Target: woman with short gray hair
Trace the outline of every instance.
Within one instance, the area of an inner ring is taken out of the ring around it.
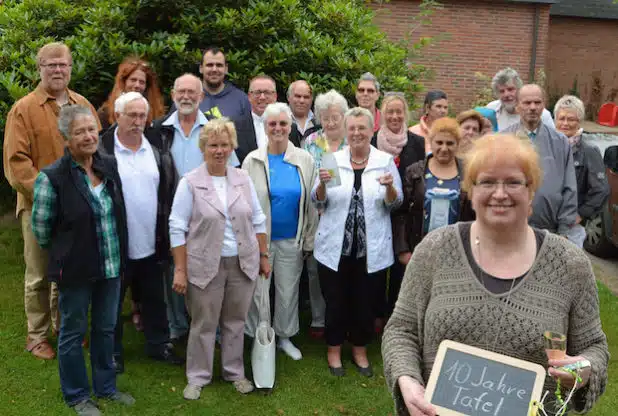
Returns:
[[[60,383],[65,402],[80,415],[99,415],[98,407],[90,397],[90,388],[83,353],[82,342],[88,329],[89,309],[91,328],[90,345],[93,385],[95,396],[129,405],[135,402],[130,395],[116,391],[116,374],[112,360],[114,345],[114,330],[116,325],[122,275],[127,262],[128,239],[125,209],[120,178],[114,158],[97,151],[99,141],[97,120],[89,108],[75,105],[61,107],[57,126],[67,141],[64,156],[49,166],[41,170],[35,181],[32,215],[32,229],[39,245],[48,250],[49,259],[47,271],[48,280],[58,283],[59,294],[60,328],[58,342],[58,354]]]
[[[321,166],[322,158],[324,154],[336,152],[344,148],[346,144],[344,121],[344,115],[348,108],[347,100],[334,89],[317,96],[315,103],[315,115],[322,128],[307,137],[304,148],[311,154],[314,160],[316,172]],[[323,338],[325,325],[325,305],[319,282],[317,263],[312,254],[307,260],[307,268],[309,295],[312,318],[309,332],[310,336],[316,339]],[[312,205],[311,209],[315,209]]]
[[[310,192],[313,182],[315,169],[313,159],[309,153],[294,146],[288,139],[291,130],[292,114],[287,103],[270,103],[263,112],[265,133],[268,138],[267,145],[250,152],[243,162],[242,168],[248,172],[254,183],[260,204],[266,216],[268,251],[259,254],[264,258],[268,258],[275,276],[275,307],[273,321],[274,332],[279,338],[278,347],[294,360],[301,360],[302,354],[289,339],[299,332],[298,306],[299,296],[299,287],[304,255],[313,251],[314,228],[316,219],[315,210],[310,207]],[[248,335],[253,337],[257,328],[259,297],[254,297],[247,320],[245,331]]]
[[[368,359],[366,346],[373,339],[374,309],[375,294],[386,271],[394,262],[390,211],[402,203],[402,184],[393,156],[370,145],[370,141],[373,134],[373,119],[369,110],[357,107],[347,111],[344,121],[349,145],[333,154],[339,168],[340,185],[327,185],[333,178],[327,169],[321,168],[312,192],[312,198],[318,210],[322,212],[317,230],[314,255],[318,263],[320,283],[326,304],[326,323],[327,363],[332,376],[342,377],[345,373],[341,358],[342,345],[347,339],[352,345],[353,362],[362,376],[371,377],[374,372]]]
[[[594,145],[587,143],[581,124],[585,117],[585,110],[583,102],[577,97],[570,95],[566,95],[559,99],[554,108],[556,129],[567,136],[573,152],[578,194],[578,214],[576,220],[577,224],[585,224],[587,220],[597,215],[602,209],[609,194],[609,187],[605,172],[605,166],[599,149]]]

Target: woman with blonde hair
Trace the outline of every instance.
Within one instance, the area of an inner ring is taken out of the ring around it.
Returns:
[[[212,381],[216,331],[220,326],[222,375],[224,380],[232,382],[237,391],[244,394],[251,392],[255,386],[245,377],[243,355],[244,327],[259,272],[267,276],[271,273],[268,259],[260,255],[267,253],[266,234],[266,218],[261,208],[252,180],[246,172],[228,165],[228,159],[238,145],[234,123],[225,117],[208,122],[200,132],[199,147],[204,156],[204,163],[184,176],[178,185],[169,219],[170,235],[174,265],[173,290],[186,296],[187,308],[192,319],[187,346],[186,372],[188,383],[183,392],[184,399],[195,400],[200,397],[201,389]]]
[[[406,170],[403,180],[404,202],[401,209],[396,212],[393,225],[395,253],[403,265],[407,265],[416,246],[427,233],[437,228],[463,220],[473,219],[473,213],[466,195],[461,186],[463,175],[463,162],[457,158],[462,137],[459,125],[455,119],[443,118],[434,122],[426,139],[430,145],[431,151],[426,158],[409,166]]]
[[[425,158],[425,139],[417,134],[413,133],[406,128],[409,114],[408,107],[404,94],[399,92],[387,92],[382,100],[381,111],[381,127],[373,136],[371,144],[381,150],[393,156],[395,164],[399,172],[400,178],[404,177],[407,167]],[[389,270],[387,286],[387,279],[383,279],[379,288],[376,292],[376,319],[375,326],[376,332],[381,332],[385,323],[384,319],[388,317],[394,306],[399,290],[404,271],[403,265],[396,261]]]
[[[447,339],[542,365],[550,369],[544,388],[549,391],[549,401],[553,401],[557,378],[563,387],[576,390],[569,406],[576,412],[588,412],[604,391],[607,383],[608,347],[601,325],[595,277],[587,255],[563,237],[527,225],[534,195],[538,189],[543,175],[538,155],[532,143],[512,135],[487,135],[478,140],[466,157],[466,170],[461,187],[469,194],[476,216],[475,221],[448,225],[428,234],[415,249],[411,261],[415,267],[407,267],[398,302],[384,332],[382,347],[386,382],[392,393],[397,415],[436,416],[436,409],[423,397],[440,342]],[[543,338],[544,331],[560,332],[567,340],[565,359],[547,359]],[[591,365],[580,370],[577,383],[572,374],[556,368],[585,360]]]
[[[124,93],[134,91],[141,93],[147,100],[150,106],[147,122],[147,127],[151,124],[153,120],[160,118],[165,114],[164,101],[158,82],[157,77],[149,63],[144,60],[137,57],[132,56],[124,59],[119,65],[112,91],[105,102],[97,112],[99,118],[102,125],[102,130],[105,130],[116,122],[114,108],[114,104],[117,98]]]

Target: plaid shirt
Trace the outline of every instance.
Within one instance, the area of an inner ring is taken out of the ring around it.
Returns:
[[[81,172],[85,183],[89,190],[89,202],[94,214],[100,259],[103,259],[101,273],[106,278],[114,278],[119,277],[121,264],[120,244],[114,212],[113,201],[107,190],[107,180],[101,183],[102,189],[98,196],[94,191],[87,175],[81,167],[73,161],[72,168],[77,169]],[[46,174],[40,171],[35,181],[34,188],[34,201],[32,211],[32,230],[40,246],[47,249],[53,237],[53,229],[57,218],[59,214],[57,206],[57,193]]]

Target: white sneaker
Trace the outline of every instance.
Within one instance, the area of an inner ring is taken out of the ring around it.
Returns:
[[[183,392],[183,397],[187,400],[196,400],[200,398],[201,392],[202,387],[195,385],[191,384],[187,384]]]
[[[278,348],[288,355],[288,356],[294,360],[298,360],[302,359],[302,354],[300,350],[294,346],[292,342],[287,338],[280,338],[278,344]]]

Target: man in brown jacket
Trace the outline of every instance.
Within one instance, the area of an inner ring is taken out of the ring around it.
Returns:
[[[51,43],[44,46],[38,51],[37,60],[41,81],[35,90],[15,103],[8,115],[5,131],[3,159],[6,179],[17,192],[17,216],[21,223],[24,242],[25,278],[25,309],[28,327],[28,336],[26,342],[26,349],[40,359],[54,359],[55,353],[47,339],[50,324],[53,324],[53,332],[57,332],[59,323],[57,317],[57,289],[51,286],[46,277],[47,265],[47,253],[39,247],[32,232],[31,223],[31,215],[34,181],[40,170],[62,156],[64,151],[64,140],[57,127],[57,120],[61,106],[69,104],[78,104],[90,107],[96,119],[96,111],[85,98],[68,89],[71,76],[72,58],[70,49],[62,43]]]

